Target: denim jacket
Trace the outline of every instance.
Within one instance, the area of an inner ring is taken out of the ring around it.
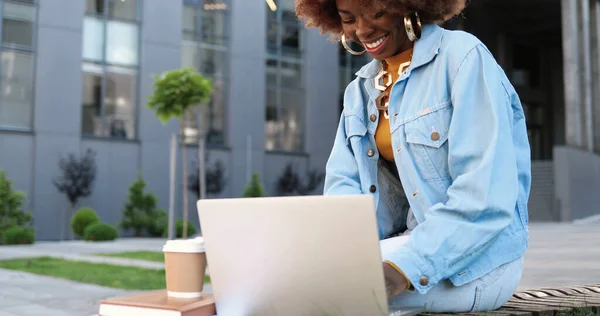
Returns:
[[[523,108],[515,90],[487,48],[475,37],[465,32],[445,30],[436,25],[424,25],[421,38],[415,42],[412,63],[393,85],[388,107],[392,147],[401,182],[418,225],[411,233],[410,241],[395,252],[382,258],[395,264],[402,270],[417,291],[425,293],[442,280],[448,279],[457,286],[473,281],[503,264],[521,258],[528,245],[528,202],[531,178],[530,150]],[[373,194],[381,240],[389,233],[382,222],[391,212],[379,198],[377,171],[378,154],[374,136],[380,118],[374,102],[380,92],[374,88],[374,79],[381,69],[380,62],[373,60],[357,72],[357,78],[348,85],[344,95],[344,106],[331,153],[326,166],[325,195]]]

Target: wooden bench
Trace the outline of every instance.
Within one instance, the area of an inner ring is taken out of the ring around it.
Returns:
[[[555,316],[561,312],[566,312],[575,309],[582,309],[600,315],[600,283],[595,285],[579,286],[571,286],[555,288],[543,288],[516,292],[510,300],[501,308],[495,311],[482,313],[475,313],[471,314],[467,313],[454,315],[479,315],[502,316]],[[425,312],[423,315],[434,315]]]

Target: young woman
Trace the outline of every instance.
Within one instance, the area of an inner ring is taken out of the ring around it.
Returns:
[[[389,302],[391,308],[418,308],[434,312],[460,312],[493,310],[503,305],[517,288],[523,271],[522,258],[528,244],[528,215],[527,204],[530,188],[530,152],[523,110],[516,92],[488,49],[475,37],[465,32],[445,30],[438,25],[458,14],[465,8],[465,0],[296,0],[296,13],[308,24],[334,36],[353,54],[371,54],[374,59],[360,70],[345,91],[343,110],[326,170],[325,195],[370,194],[374,196],[380,240],[407,234],[407,242],[382,255]],[[350,42],[362,45],[361,50],[351,49]]]

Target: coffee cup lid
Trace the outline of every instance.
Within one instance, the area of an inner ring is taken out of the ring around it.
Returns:
[[[184,239],[168,240],[163,247],[163,252],[174,252],[193,253],[204,252],[205,250],[204,239],[201,237],[197,237],[192,239]]]

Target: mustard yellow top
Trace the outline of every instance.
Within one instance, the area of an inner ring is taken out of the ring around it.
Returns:
[[[380,111],[379,116],[379,120],[375,135],[375,139],[378,150],[381,156],[388,161],[394,161],[393,151],[391,143],[391,137],[389,120],[384,117],[383,111]],[[393,84],[399,78],[398,70],[401,64],[405,62],[410,61],[413,49],[412,48],[385,60],[388,66],[388,71],[391,72],[392,78],[392,85],[390,85],[386,91],[390,94]]]

